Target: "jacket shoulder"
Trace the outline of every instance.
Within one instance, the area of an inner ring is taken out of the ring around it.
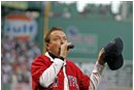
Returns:
[[[34,59],[32,63],[37,62],[44,62],[49,61],[49,58],[47,56],[43,55],[40,55],[38,56]]]
[[[67,61],[66,61],[68,65],[74,66],[77,67],[75,63],[72,61],[67,59]]]

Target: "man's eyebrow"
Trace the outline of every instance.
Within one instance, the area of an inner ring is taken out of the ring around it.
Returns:
[[[62,37],[67,39],[67,36],[64,36]]]
[[[53,37],[61,37],[57,35],[55,36]]]
[[[67,39],[67,37],[68,36],[64,35],[61,37],[66,37]],[[57,36],[53,36],[56,37],[60,37],[59,35],[55,35]]]
[[[68,37],[65,35],[63,35],[63,37]]]

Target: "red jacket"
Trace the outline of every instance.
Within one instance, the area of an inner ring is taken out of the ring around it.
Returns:
[[[41,55],[36,58],[35,59],[32,63],[31,66],[32,72],[31,70],[32,76],[32,90],[63,90],[64,88],[64,79],[63,70],[61,69],[57,76],[57,77],[54,81],[52,85],[49,86],[51,87],[46,88],[42,87],[39,83],[39,79],[42,74],[53,62],[50,61],[50,58],[44,55]],[[90,80],[88,76],[83,74],[82,72],[72,61],[66,60],[66,64],[65,69],[66,67],[66,72],[69,84],[69,90],[88,90],[90,82]]]

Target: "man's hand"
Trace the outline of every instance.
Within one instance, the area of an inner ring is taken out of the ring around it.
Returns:
[[[104,65],[105,64],[104,57],[104,49],[103,47],[99,53],[98,58],[98,62],[99,64]]]
[[[65,42],[61,45],[60,52],[60,57],[66,58],[66,57],[68,53],[67,46],[68,48],[68,44],[69,43]]]

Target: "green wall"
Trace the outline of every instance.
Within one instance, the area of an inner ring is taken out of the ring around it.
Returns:
[[[125,60],[132,60],[133,50],[132,52],[133,48],[133,40],[132,42],[133,38],[132,39],[133,35],[133,23],[130,21],[119,22],[112,20],[102,20],[80,19],[81,18],[75,19],[69,19],[55,18],[51,18],[49,21],[49,28],[53,27],[54,26],[59,26],[63,27],[64,31],[65,30],[70,26],[74,26],[78,28],[79,32],[83,33],[96,34],[98,37],[98,43],[97,48],[98,48],[96,53],[92,54],[83,53],[77,52],[79,53],[73,53],[69,54],[69,57],[74,57],[74,58],[78,57],[85,58],[96,58],[100,49],[107,43],[111,40],[116,37],[121,37],[124,43],[124,47],[123,54]]]

